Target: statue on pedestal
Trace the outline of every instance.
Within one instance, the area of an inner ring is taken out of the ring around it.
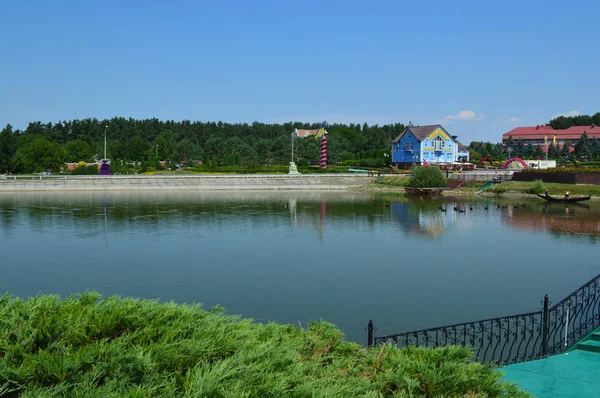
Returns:
[[[302,174],[298,172],[297,167],[295,163],[296,162],[290,162],[289,169],[289,175],[299,175]]]

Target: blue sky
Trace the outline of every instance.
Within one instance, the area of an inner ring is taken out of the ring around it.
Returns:
[[[390,1],[230,1],[112,1],[0,1],[0,124],[25,128],[30,121],[54,122],[85,117],[107,118],[115,116],[139,118],[239,122],[272,122],[297,121],[383,124],[397,122],[425,125],[439,123],[465,143],[475,140],[501,141],[501,134],[518,125],[534,125],[544,123],[557,114],[577,113],[590,114],[600,111],[599,91],[600,31],[595,19],[600,13],[600,1],[436,1],[418,2]]]

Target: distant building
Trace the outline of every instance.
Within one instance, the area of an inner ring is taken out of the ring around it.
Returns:
[[[401,168],[409,168],[413,164],[422,164],[426,163],[439,164],[450,164],[460,162],[469,162],[469,156],[468,148],[456,140],[457,136],[450,135],[441,125],[437,125],[421,126],[410,126],[392,141],[392,163]]]
[[[593,125],[588,126],[573,126],[567,129],[554,129],[550,126],[542,126],[520,127],[515,128],[502,135],[502,141],[504,145],[510,136],[515,140],[521,139],[524,144],[532,143],[532,146],[541,146],[544,152],[546,149],[545,143],[552,144],[562,149],[565,141],[569,141],[572,146],[576,145],[584,132],[587,132],[588,137],[600,139],[600,127]]]

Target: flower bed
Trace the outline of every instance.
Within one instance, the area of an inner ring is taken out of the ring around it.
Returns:
[[[529,173],[533,172],[538,173],[600,173],[600,167],[553,167],[555,168],[539,169],[527,169],[521,170],[524,172]]]

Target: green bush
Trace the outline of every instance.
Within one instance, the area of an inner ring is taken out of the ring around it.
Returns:
[[[71,171],[71,175],[95,175],[99,174],[99,169],[97,165],[93,164],[94,165],[84,166],[79,166],[74,169]]]
[[[447,183],[442,172],[438,167],[434,166],[421,166],[415,165],[411,167],[410,175],[410,179],[406,185],[407,187],[424,188],[431,188],[444,187]]]
[[[305,167],[310,166],[310,163],[308,159],[304,158],[300,158],[297,163],[298,166],[301,167]]]
[[[491,367],[469,362],[473,352],[462,347],[396,349],[389,344],[366,349],[356,344],[345,342],[342,333],[330,324],[310,321],[306,329],[290,325],[260,324],[234,316],[227,316],[219,308],[207,311],[195,306],[111,297],[104,299],[97,293],[87,293],[62,300],[53,295],[44,295],[24,301],[6,296],[0,297],[0,396],[49,397],[299,397],[529,397],[514,385],[500,381],[501,375]]]
[[[543,181],[544,180],[534,180],[531,186],[530,193],[535,194],[540,194],[544,192],[545,191],[545,187]]]
[[[491,190],[492,192],[497,193],[502,193],[507,192],[510,190],[510,186],[504,183],[500,183],[502,184],[496,184]]]

